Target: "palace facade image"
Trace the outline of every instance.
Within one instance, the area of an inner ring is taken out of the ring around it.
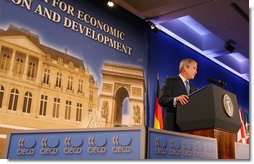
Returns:
[[[144,78],[143,69],[124,65],[109,63],[105,63],[102,69],[102,91],[100,95],[98,87],[93,76],[84,65],[82,60],[41,44],[38,36],[25,29],[19,28],[11,25],[7,30],[0,30],[0,127],[1,131],[0,138],[0,146],[1,148],[0,157],[3,157],[4,150],[7,135],[10,130],[45,129],[93,128],[100,127],[113,127],[122,123],[123,101],[128,98],[129,107],[128,126],[137,126],[144,125],[144,85]]]

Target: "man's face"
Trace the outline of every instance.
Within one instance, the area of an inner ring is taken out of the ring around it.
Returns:
[[[197,74],[197,63],[193,62],[191,62],[189,66],[186,66],[186,71],[187,79],[194,79],[196,74]]]

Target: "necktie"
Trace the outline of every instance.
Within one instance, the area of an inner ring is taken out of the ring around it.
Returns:
[[[186,89],[188,96],[190,93],[190,88],[189,81],[187,80],[185,81],[186,85]]]

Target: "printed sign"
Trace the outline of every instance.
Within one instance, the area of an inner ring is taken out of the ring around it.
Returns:
[[[64,160],[79,159],[122,159],[120,160],[129,159],[144,159],[145,137],[145,132],[144,128],[112,128],[110,129],[100,129],[78,130],[72,131],[68,130],[64,131],[30,131],[14,132],[9,135],[9,142],[8,147],[7,154],[6,158],[11,160],[40,159],[49,159],[47,160],[56,159]]]
[[[192,135],[188,134],[173,132],[169,131],[152,129],[150,128],[148,132],[149,143],[148,148],[149,146],[149,153],[148,155],[150,159],[218,159],[217,146],[217,139],[211,138]]]

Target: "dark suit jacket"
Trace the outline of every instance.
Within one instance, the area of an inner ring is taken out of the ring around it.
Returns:
[[[164,114],[163,118],[164,122],[164,128],[165,130],[180,131],[180,130],[176,123],[176,113],[177,107],[178,106],[174,107],[173,102],[174,98],[178,96],[183,94],[187,95],[187,92],[184,84],[180,76],[175,77],[167,78],[166,78],[163,83],[163,85],[160,91],[159,102],[160,105],[164,107]],[[190,84],[190,94],[198,89],[196,88]]]

